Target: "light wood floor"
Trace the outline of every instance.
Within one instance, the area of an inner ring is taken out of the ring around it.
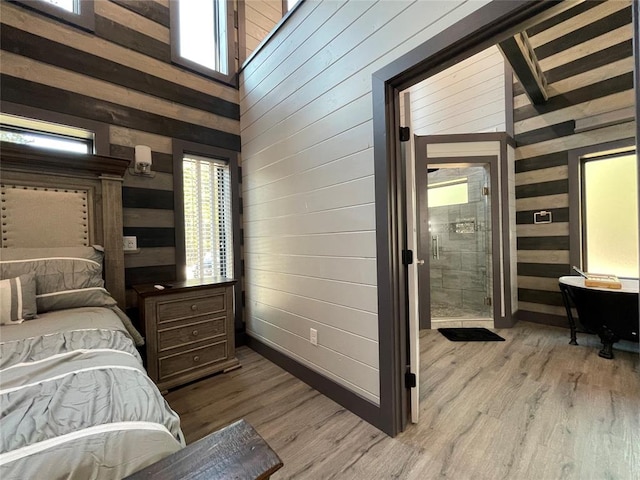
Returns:
[[[181,416],[188,443],[241,417],[250,422],[280,456],[285,466],[273,478],[348,479],[514,479],[634,479],[640,479],[640,363],[638,353],[617,350],[613,362],[597,356],[598,337],[579,335],[580,346],[569,346],[567,330],[521,322],[513,329],[499,331],[507,342],[475,343],[451,343],[434,330],[421,332],[421,422],[392,439],[244,346],[237,352],[243,368],[226,374],[215,376],[170,392],[165,398]]]

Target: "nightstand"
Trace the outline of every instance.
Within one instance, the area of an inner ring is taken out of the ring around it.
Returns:
[[[235,356],[233,297],[234,280],[223,278],[210,278],[178,282],[163,283],[164,289],[158,289],[153,284],[133,286],[137,293],[141,322],[145,338],[148,374],[162,392],[169,389],[220,371],[228,371],[238,367],[239,363]]]

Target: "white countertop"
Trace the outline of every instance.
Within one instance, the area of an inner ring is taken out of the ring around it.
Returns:
[[[639,279],[627,279],[621,278],[622,288],[620,289],[615,289],[600,287],[588,287],[584,285],[585,278],[581,276],[564,276],[559,278],[559,282],[571,286],[609,292],[630,293],[639,294]]]

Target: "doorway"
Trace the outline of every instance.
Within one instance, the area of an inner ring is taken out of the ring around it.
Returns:
[[[406,260],[411,255],[405,255],[406,240],[403,236],[407,210],[401,201],[406,197],[400,151],[400,139],[402,135],[398,105],[399,93],[412,85],[493,44],[507,40],[516,33],[567,9],[571,2],[501,2],[493,1],[434,37],[373,74],[372,80],[376,201],[376,234],[378,249],[378,307],[381,369],[380,378],[380,412],[384,419],[385,431],[391,431],[392,435],[404,429],[406,422],[407,390],[405,386],[407,355],[406,295],[407,287]],[[633,54],[635,58],[634,69],[638,72],[638,5],[634,2]],[[532,133],[526,140],[532,144],[545,141]],[[538,258],[540,253],[536,251],[527,258]],[[533,228],[526,223],[522,230],[526,232]],[[637,83],[634,87],[634,97],[639,96]],[[528,195],[531,188],[527,187],[521,189]],[[637,131],[638,123],[633,126],[633,134]],[[533,213],[527,210],[527,215],[533,218]],[[536,85],[528,84],[534,91]]]
[[[424,260],[419,269],[418,278],[420,329],[434,328],[494,326],[494,314],[492,305],[494,276],[492,259],[494,255],[493,248],[492,196],[495,189],[491,184],[491,162],[497,162],[496,157],[427,158],[426,153],[416,158],[417,205],[419,258]]]

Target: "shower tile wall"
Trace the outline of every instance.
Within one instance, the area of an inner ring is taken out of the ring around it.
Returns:
[[[468,178],[468,192],[469,202],[465,204],[435,207],[429,208],[429,219],[432,238],[439,235],[439,258],[435,259],[432,250],[430,260],[431,297],[432,319],[443,318],[491,318],[491,308],[485,304],[491,282],[490,257],[491,253],[490,226],[490,208],[487,197],[482,194],[483,187],[489,184],[484,167],[470,167],[468,168],[442,168],[438,171],[429,173],[429,184],[464,178]]]

